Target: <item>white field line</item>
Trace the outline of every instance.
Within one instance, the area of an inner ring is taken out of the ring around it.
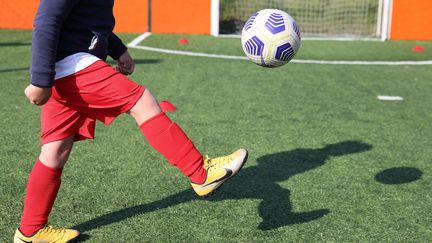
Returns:
[[[241,60],[246,60],[249,59],[245,56],[239,56],[221,55],[217,54],[201,53],[192,52],[182,51],[171,50],[158,48],[143,46],[128,46],[131,48],[141,49],[143,50],[170,54],[178,55],[191,56],[207,57],[212,58],[228,59]]]
[[[387,96],[379,95],[377,96],[378,100],[387,101],[402,101],[403,99],[403,97],[397,96]]]
[[[151,33],[144,33],[135,39],[127,45],[130,48],[140,49],[143,50],[176,55],[192,56],[212,58],[226,59],[235,60],[247,60],[249,59],[245,56],[224,55],[216,54],[203,53],[183,51],[173,50],[152,47],[142,46],[138,46],[142,41],[151,35]],[[334,60],[336,61],[318,60],[307,60],[295,59],[291,61],[291,63],[310,64],[333,65],[389,65],[393,66],[402,65],[432,65],[432,60],[422,61],[342,61]]]
[[[302,36],[301,40],[304,41],[311,41],[309,40],[316,41],[379,41],[381,42],[382,40],[378,38],[355,37],[304,37]],[[241,37],[241,35],[235,34],[221,34],[217,36],[223,38],[236,38],[240,39]]]
[[[150,32],[146,32],[142,34],[130,42],[127,46],[130,47],[134,47],[136,46],[145,39],[151,35],[151,33]]]

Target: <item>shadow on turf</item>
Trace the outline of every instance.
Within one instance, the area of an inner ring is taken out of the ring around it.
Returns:
[[[28,71],[31,69],[28,67],[24,67],[26,68],[18,68],[4,69],[0,69],[0,73],[10,72],[21,71]]]
[[[396,167],[388,169],[382,171],[375,176],[375,179],[379,182],[383,184],[391,185],[395,185],[413,182],[421,178],[422,174],[423,174],[422,171],[416,168],[412,167]]]
[[[79,242],[84,242],[88,240],[89,238],[90,240],[90,236],[87,234],[80,234],[79,237],[72,241],[70,242],[74,243]]]
[[[278,182],[286,181],[292,176],[303,173],[321,166],[332,156],[341,156],[349,154],[362,152],[372,149],[371,145],[355,141],[345,141],[335,144],[331,144],[319,149],[297,149],[289,151],[266,155],[258,158],[258,165],[245,168],[239,173],[235,179],[224,185],[223,189],[208,199],[210,201],[218,201],[228,199],[258,199],[262,200],[258,208],[258,212],[262,220],[258,227],[261,230],[266,230],[275,229],[283,226],[309,222],[320,218],[329,213],[329,209],[318,209],[308,212],[293,212],[290,200],[290,191],[278,185]],[[119,222],[128,218],[157,210],[166,208],[197,199],[197,198],[192,190],[185,190],[158,201],[122,209],[118,211],[103,215],[88,221],[82,223],[73,227],[81,232],[85,232],[109,224]],[[230,219],[235,221],[235,217]]]
[[[31,45],[30,41],[29,43],[25,42],[0,42],[0,47],[5,46],[29,46]]]

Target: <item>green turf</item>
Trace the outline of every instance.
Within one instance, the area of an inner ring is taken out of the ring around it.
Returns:
[[[428,60],[432,59],[432,42],[420,41],[389,41],[385,42],[377,41],[313,41],[307,40],[302,42],[299,52],[296,58],[301,59],[332,60],[358,60],[367,61],[371,60],[380,61],[395,61],[418,60]],[[240,38],[218,38],[209,36],[189,35],[185,36],[179,35],[163,34],[165,35],[153,35],[146,39],[141,45],[168,49],[206,53],[243,56]],[[178,40],[185,37],[190,41],[190,45],[179,45]],[[413,52],[412,47],[421,46],[427,49],[421,52]]]
[[[81,241],[90,242],[429,242],[432,237],[432,202],[431,163],[432,142],[431,115],[432,66],[364,66],[291,64],[275,69],[265,69],[246,61],[177,56],[133,49],[131,53],[138,64],[131,78],[152,90],[159,100],[168,99],[178,107],[177,111],[169,114],[188,134],[202,152],[213,156],[225,154],[240,146],[248,147],[250,154],[249,160],[241,172],[207,200],[198,199],[191,190],[187,180],[176,168],[170,165],[147,144],[131,118],[126,115],[120,116],[109,128],[98,123],[96,140],[77,143],[64,172],[62,187],[49,221],[58,226],[75,227],[85,234]],[[0,35],[0,48],[2,55],[0,66],[0,128],[1,149],[0,155],[0,242],[9,242],[19,222],[26,179],[39,151],[39,109],[26,101],[22,91],[29,82],[28,67],[30,62],[31,34],[25,31],[1,30]],[[421,42],[427,49],[422,53],[411,53],[410,48],[419,42],[319,42],[304,41],[298,59],[351,60],[431,60],[431,43]],[[241,55],[239,39],[219,39],[201,36],[161,35],[149,38],[142,45],[194,51]],[[398,95],[404,97],[403,102],[383,102],[377,100],[376,95]],[[175,43],[181,37],[188,37],[192,43],[181,47]],[[121,35],[127,43],[136,35]]]

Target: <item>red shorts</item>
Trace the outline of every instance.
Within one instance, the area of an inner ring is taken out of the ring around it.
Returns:
[[[94,138],[95,128],[95,121],[98,120],[108,125],[118,116],[123,113],[128,112],[140,98],[145,91],[145,87],[135,83],[106,63],[102,61],[98,61],[83,70],[69,76],[56,80],[52,89],[52,95],[48,102],[42,106],[41,121],[41,135],[42,145],[51,142],[63,139],[74,135],[75,141]]]

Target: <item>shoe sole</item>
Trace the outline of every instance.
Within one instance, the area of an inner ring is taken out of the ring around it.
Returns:
[[[236,173],[231,176],[227,178],[217,186],[214,190],[209,193],[205,195],[200,196],[200,198],[206,199],[213,195],[216,191],[220,189],[223,184],[230,179],[236,176],[240,171],[246,162],[248,158],[248,150],[245,149],[246,153],[246,154],[239,169]]]
[[[80,234],[75,237],[67,241],[66,243],[74,243],[79,242],[79,237],[80,239],[81,234]],[[15,236],[16,237],[17,237],[19,241],[23,243],[28,242],[34,242],[32,241],[25,241],[18,236],[19,237]],[[14,238],[14,243],[16,240],[16,238]]]

